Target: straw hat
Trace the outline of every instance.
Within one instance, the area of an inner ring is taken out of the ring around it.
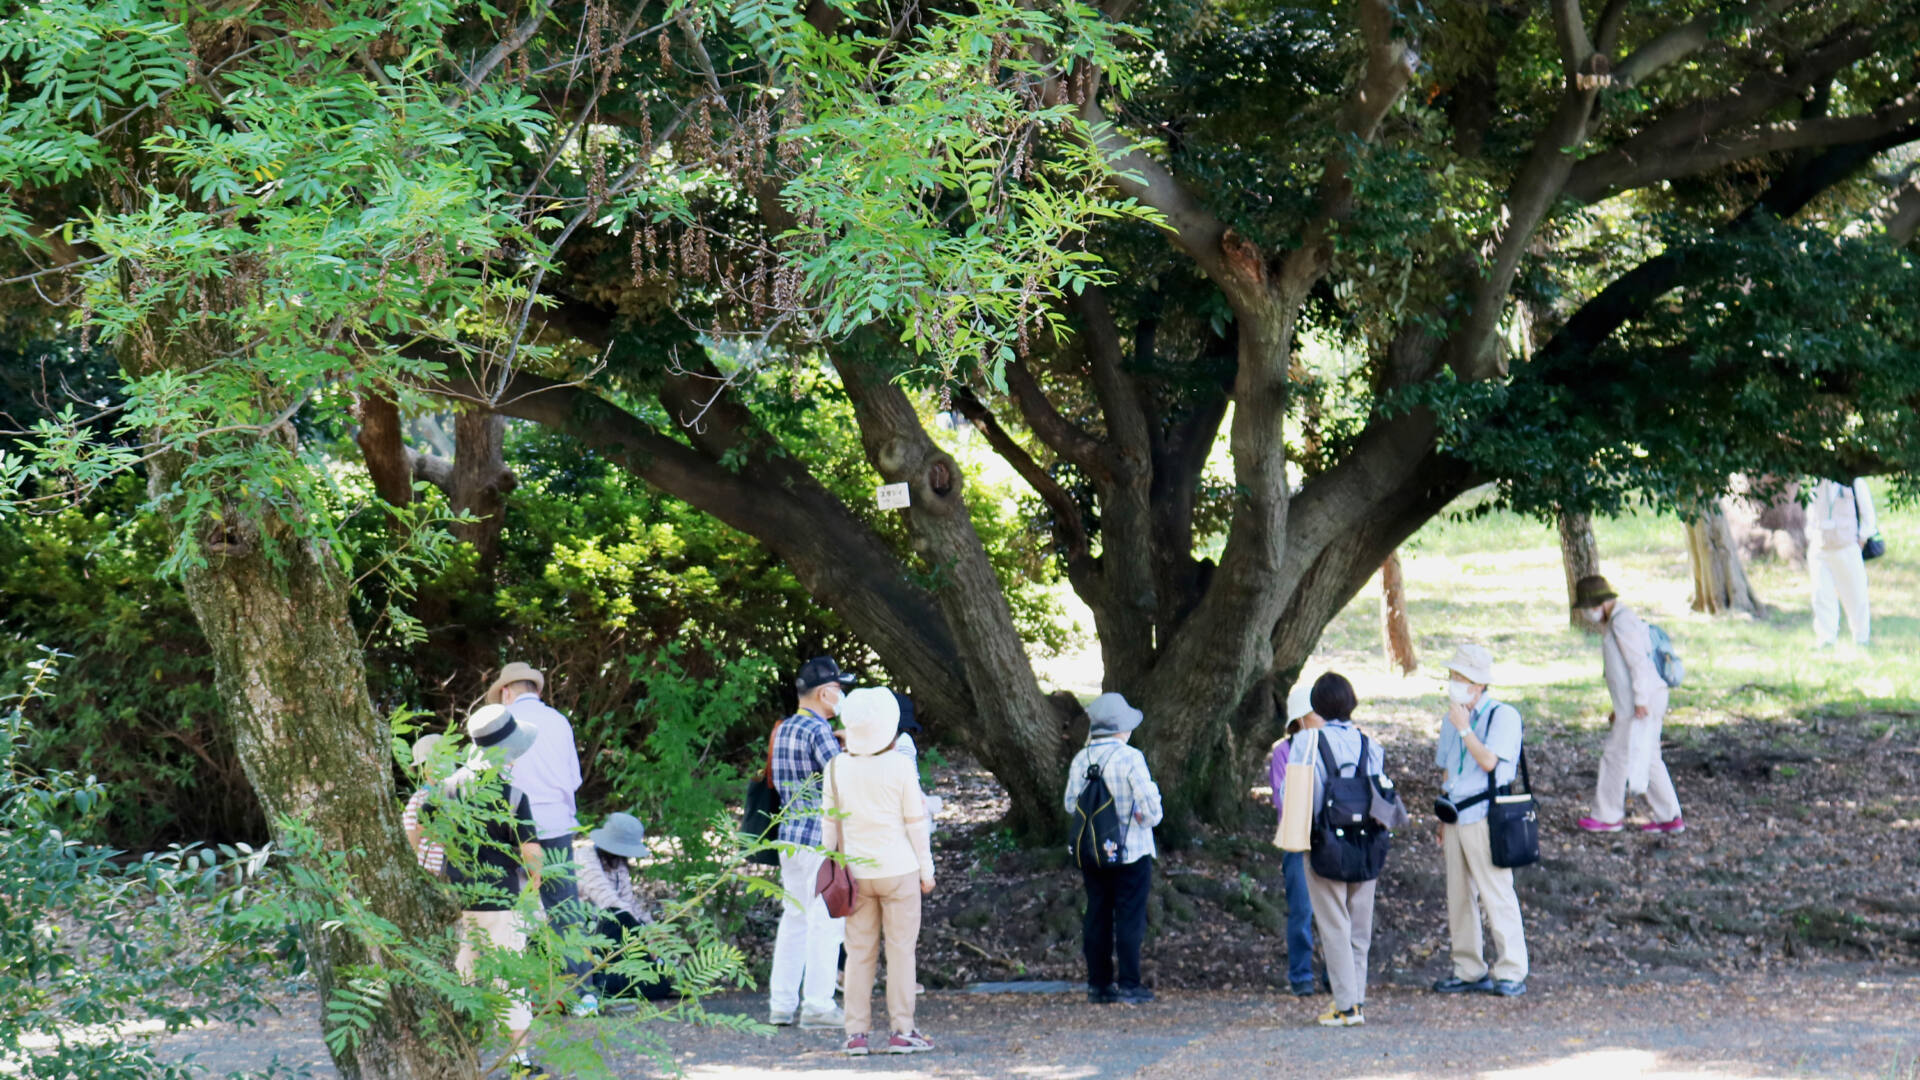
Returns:
[[[881,687],[869,687],[851,691],[840,706],[839,715],[845,729],[847,751],[855,755],[868,756],[883,752],[898,735],[899,707],[891,691]]]
[[[505,666],[486,691],[484,700],[490,704],[505,704],[499,700],[499,692],[506,686],[516,682],[524,681],[534,683],[540,692],[544,692],[544,673],[523,662],[516,661]]]

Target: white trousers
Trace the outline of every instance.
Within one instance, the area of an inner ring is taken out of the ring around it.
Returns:
[[[769,1008],[774,1013],[789,1012],[801,1006],[823,1012],[833,1008],[840,948],[844,940],[845,920],[828,917],[825,902],[815,894],[815,880],[824,856],[808,849],[780,855],[781,885],[786,894],[778,927],[769,982]]]
[[[1815,547],[1808,552],[1807,560],[1811,578],[1813,619],[1816,638],[1820,645],[1833,645],[1838,637],[1840,613],[1844,609],[1855,643],[1863,646],[1869,644],[1871,624],[1867,577],[1861,552],[1857,545],[1834,549]]]
[[[1660,701],[1645,719],[1634,720],[1630,712],[1624,716],[1618,714],[1609,733],[1600,763],[1592,816],[1603,822],[1624,821],[1632,751],[1637,743],[1642,754],[1649,755],[1647,797],[1653,819],[1662,823],[1681,817],[1681,809],[1674,786],[1660,753],[1660,736],[1666,705]]]

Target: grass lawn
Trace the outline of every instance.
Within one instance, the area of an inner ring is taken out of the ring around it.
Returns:
[[[1647,515],[1595,523],[1603,569],[1626,603],[1670,632],[1687,667],[1687,683],[1674,692],[1666,738],[1685,744],[1690,729],[1733,721],[1802,721],[1819,715],[1900,714],[1920,707],[1920,512],[1905,510],[1882,515],[1888,555],[1869,565],[1874,646],[1862,653],[1848,643],[1826,653],[1814,650],[1807,574],[1783,562],[1764,561],[1747,566],[1755,591],[1773,610],[1767,619],[1702,616],[1689,610],[1692,591],[1682,526],[1677,519]],[[1537,521],[1502,513],[1467,521],[1455,510],[1429,524],[1402,549],[1409,614],[1422,668],[1409,678],[1388,671],[1380,638],[1378,578],[1328,628],[1307,675],[1331,668],[1352,677],[1364,700],[1402,716],[1409,707],[1437,716],[1444,704],[1444,664],[1458,641],[1477,640],[1495,652],[1499,692],[1533,717],[1558,725],[1599,728],[1608,714],[1597,639],[1568,625],[1557,533]],[[1920,731],[1920,717],[1894,715],[1878,722]]]

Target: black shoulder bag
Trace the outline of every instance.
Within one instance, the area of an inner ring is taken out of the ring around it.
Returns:
[[[744,800],[744,809],[740,831],[747,842],[752,843],[775,838],[769,835],[774,827],[773,819],[781,810],[782,801],[772,776],[773,745],[783,720],[775,725],[769,739],[767,760],[765,771],[754,776],[748,784]],[[778,850],[768,847],[753,852],[747,856],[746,861],[753,864],[772,866],[778,865]]]
[[[1488,818],[1491,861],[1495,867],[1514,868],[1532,864],[1540,860],[1538,829],[1538,809],[1531,784],[1524,748],[1518,759],[1518,778],[1526,789],[1525,794],[1511,794],[1513,784],[1506,785],[1507,794],[1496,794],[1494,787],[1494,771],[1488,772]]]

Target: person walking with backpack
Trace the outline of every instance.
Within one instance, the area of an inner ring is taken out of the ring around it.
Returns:
[[[1837,643],[1841,613],[1844,609],[1855,646],[1864,649],[1870,644],[1871,615],[1865,566],[1866,549],[1878,531],[1877,516],[1865,480],[1839,481],[1823,479],[1816,482],[1806,517],[1813,530],[1807,560],[1811,581],[1813,624],[1818,648],[1831,648]]]
[[[778,828],[780,878],[785,897],[776,936],[769,983],[769,1023],[781,1027],[797,1023],[805,1030],[836,1030],[845,1026],[845,1014],[833,1001],[845,921],[831,917],[816,890],[816,878],[823,859],[819,777],[829,762],[842,751],[831,723],[854,680],[830,657],[816,657],[803,664],[795,677],[798,710],[779,724],[772,739],[772,772],[784,816]]]
[[[1348,679],[1330,671],[1314,682],[1309,699],[1312,711],[1324,719],[1310,757],[1305,741],[1290,742],[1289,762],[1313,766],[1315,820],[1312,848],[1306,869],[1308,890],[1333,995],[1332,1007],[1316,1019],[1323,1026],[1356,1026],[1363,1025],[1376,881],[1383,864],[1389,834],[1368,821],[1374,793],[1383,786],[1384,757],[1380,748],[1351,723],[1358,699]],[[1278,790],[1275,798],[1284,802],[1284,790]]]
[[[1494,666],[1490,652],[1478,644],[1460,644],[1449,663],[1449,710],[1440,728],[1435,760],[1443,775],[1443,795],[1436,803],[1446,875],[1452,974],[1433,985],[1435,993],[1481,992],[1510,997],[1524,994],[1529,960],[1512,869],[1495,865],[1487,815],[1496,791],[1512,786],[1521,754],[1523,731],[1519,710],[1494,698],[1489,691]],[[1481,909],[1491,929],[1497,959],[1490,968],[1483,956]]]
[[[1313,909],[1309,893],[1305,851],[1283,851],[1282,858],[1285,893],[1287,906],[1286,937],[1288,979],[1291,992],[1298,997],[1312,996],[1318,987],[1314,967]],[[1293,738],[1301,731],[1321,728],[1324,722],[1311,706],[1311,686],[1303,683],[1294,685],[1286,704],[1287,734],[1271,748],[1270,778],[1277,823],[1284,821],[1285,775]]]
[[[846,916],[845,1054],[860,1057],[872,1052],[907,1054],[932,1050],[935,1045],[915,1028],[916,954],[923,896],[932,893],[935,881],[927,813],[914,762],[898,751],[900,711],[893,693],[880,687],[851,691],[840,710],[847,746],[825,766],[823,793],[825,847],[842,852],[856,886],[853,910]],[[873,989],[883,937],[887,963],[886,999],[890,1034],[885,1042],[874,1046],[870,1040]]]
[[[1142,983],[1140,955],[1146,929],[1146,910],[1156,849],[1152,830],[1163,818],[1162,798],[1142,753],[1129,745],[1130,738],[1145,716],[1119,693],[1103,693],[1087,706],[1089,742],[1072,758],[1063,805],[1076,822],[1075,851],[1088,897],[1083,924],[1083,949],[1087,965],[1090,1003],[1150,1003],[1156,995]]]
[[[1620,602],[1606,578],[1593,574],[1576,582],[1574,608],[1581,612],[1602,638],[1604,676],[1611,700],[1610,730],[1601,759],[1591,815],[1578,820],[1578,827],[1589,832],[1618,832],[1625,828],[1625,804],[1628,793],[1646,795],[1653,819],[1639,828],[1644,832],[1677,833],[1685,830],[1679,799],[1661,755],[1660,738],[1670,690],[1655,661],[1653,635],[1647,624]]]

